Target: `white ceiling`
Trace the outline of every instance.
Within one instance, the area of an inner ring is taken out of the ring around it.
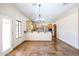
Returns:
[[[67,3],[69,4],[59,3],[48,3],[46,4],[41,4],[40,11],[41,17],[45,19],[47,21],[54,21],[56,17],[62,14],[68,10],[74,7],[75,7],[76,4],[71,4]],[[15,3],[17,4],[13,4],[23,13],[24,13],[25,16],[31,19],[36,18],[38,17],[39,11],[39,7],[37,5],[39,4],[33,3]]]

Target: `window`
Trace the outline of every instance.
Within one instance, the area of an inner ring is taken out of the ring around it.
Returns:
[[[17,20],[16,23],[16,38],[21,38],[22,36],[22,22]]]

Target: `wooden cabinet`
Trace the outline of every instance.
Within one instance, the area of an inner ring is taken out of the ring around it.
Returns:
[[[50,24],[52,23],[48,24],[48,29],[52,29],[52,24]]]

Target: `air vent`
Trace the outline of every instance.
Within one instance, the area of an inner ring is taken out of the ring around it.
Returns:
[[[69,5],[69,3],[64,3],[61,5],[66,6],[64,5]]]
[[[32,3],[32,6],[37,6],[37,3]]]

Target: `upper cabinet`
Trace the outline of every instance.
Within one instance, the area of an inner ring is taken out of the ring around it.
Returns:
[[[28,20],[26,22],[26,29],[27,31],[31,31],[33,28],[32,21]]]
[[[50,22],[48,25],[48,29],[52,29],[52,24]]]

